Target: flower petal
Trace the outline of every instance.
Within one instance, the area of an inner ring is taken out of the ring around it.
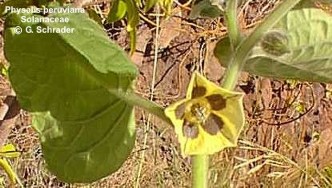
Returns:
[[[166,116],[170,118],[175,127],[175,131],[181,146],[181,151],[183,155],[188,155],[211,154],[218,152],[223,149],[229,147],[235,147],[239,136],[245,122],[244,113],[242,102],[243,98],[243,94],[238,92],[230,91],[220,87],[196,72],[192,76],[187,91],[186,99],[176,102],[165,109]]]

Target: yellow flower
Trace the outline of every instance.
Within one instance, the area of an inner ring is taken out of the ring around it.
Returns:
[[[175,127],[175,131],[181,146],[181,151],[183,155],[189,155],[212,154],[221,150],[227,147],[233,147],[237,145],[237,141],[245,121],[242,103],[243,95],[242,93],[230,91],[222,88],[211,82],[197,72],[195,72],[192,77],[187,90],[186,99],[176,102],[165,109],[166,116],[170,118]]]

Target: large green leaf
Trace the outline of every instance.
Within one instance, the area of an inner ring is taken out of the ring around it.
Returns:
[[[260,42],[253,50],[245,65],[244,70],[257,75],[285,79],[293,79],[309,81],[324,82],[332,82],[332,17],[320,9],[310,8],[300,9],[290,11],[276,26],[274,30],[280,31],[286,34],[288,38],[287,43],[289,52],[279,56],[271,54],[263,50]],[[215,50],[215,54],[224,65],[226,65],[231,54],[229,50],[224,50],[230,48],[221,45],[227,45],[226,38],[219,42]]]
[[[133,148],[135,137],[133,107],[121,99],[121,93],[131,92],[131,85],[137,74],[137,70],[123,51],[115,44],[110,42],[104,31],[85,14],[59,14],[50,16],[62,18],[66,17],[70,19],[70,23],[21,23],[17,22],[19,15],[13,14],[6,19],[5,38],[5,55],[10,64],[9,76],[20,103],[23,108],[33,113],[33,125],[40,134],[44,156],[50,170],[62,180],[68,182],[91,182],[106,176],[118,169],[126,159]],[[74,33],[36,33],[38,27],[60,28],[65,27],[74,29]],[[17,26],[23,26],[23,33],[19,35],[15,34],[13,29]],[[35,33],[31,34],[24,31],[27,26],[31,26]]]

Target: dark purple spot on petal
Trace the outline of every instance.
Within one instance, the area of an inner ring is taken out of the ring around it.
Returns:
[[[214,95],[210,95],[205,98],[208,100],[208,101],[210,105],[212,110],[221,110],[225,108],[226,106],[226,99],[224,99],[221,95],[217,94],[212,94]]]
[[[203,124],[203,129],[208,133],[212,135],[216,135],[223,127],[224,123],[222,119],[218,116],[212,113],[211,113],[205,122],[204,126]]]
[[[184,116],[186,104],[184,103],[180,104],[180,105],[176,107],[175,111],[175,115],[177,119],[182,119]]]
[[[196,98],[204,96],[206,93],[206,88],[204,87],[199,86],[195,86],[192,91],[192,98]]]
[[[199,131],[198,126],[185,120],[183,126],[183,136],[186,137],[190,138],[192,139],[197,138]]]

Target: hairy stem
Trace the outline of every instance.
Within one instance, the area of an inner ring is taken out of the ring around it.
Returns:
[[[192,161],[193,185],[194,188],[207,188],[208,186],[208,178],[209,160],[209,156],[207,155],[197,155],[192,157]],[[228,30],[228,33],[229,37],[233,50],[233,52],[241,41],[241,35],[238,23],[237,15],[237,11],[238,1],[236,0],[232,0],[227,2],[226,11],[226,18]],[[236,71],[230,71],[230,73],[234,73],[227,76],[233,78],[227,80],[237,80],[237,76]],[[233,69],[237,66],[229,68]]]
[[[193,156],[192,159],[193,165],[192,163],[192,168],[193,188],[207,188],[208,186],[208,176],[209,160],[209,156],[207,155],[195,155],[197,156]]]
[[[226,11],[225,13],[228,31],[229,38],[233,49],[234,50],[238,45],[241,41],[241,34],[238,22],[237,15],[237,11],[238,1],[236,0],[232,0],[227,2]]]
[[[160,118],[162,120],[171,125],[172,125],[172,123],[168,117],[164,114],[164,107],[161,106],[156,103],[142,97],[131,91],[127,92],[116,90],[110,89],[109,92],[115,95],[125,101],[129,104],[133,106],[137,106]]]

